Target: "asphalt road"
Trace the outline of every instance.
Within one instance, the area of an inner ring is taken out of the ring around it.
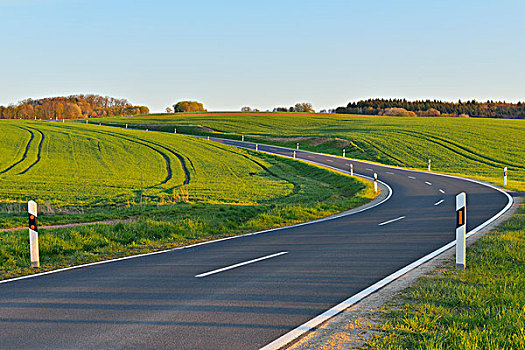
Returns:
[[[464,180],[352,161],[355,172],[369,176],[375,173],[394,190],[391,198],[383,204],[360,213],[327,221],[227,240],[186,249],[98,265],[0,284],[0,349],[231,349],[258,349],[388,275],[455,239],[455,195],[463,191],[467,192],[469,230],[488,220],[508,204],[508,198],[499,191],[483,185]],[[298,157],[346,170],[350,160],[298,151]],[[197,275],[266,256],[273,257],[201,277]],[[260,150],[287,155],[294,151],[268,146],[259,146]],[[253,144],[230,141],[221,142],[253,148]],[[380,225],[394,219],[399,220]]]

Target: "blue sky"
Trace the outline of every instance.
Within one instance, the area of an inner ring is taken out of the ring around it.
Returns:
[[[318,110],[345,105],[348,101],[371,97],[435,98],[448,100],[487,99],[514,101],[525,99],[525,1],[403,1],[270,0],[260,1],[154,1],[0,0],[0,33],[2,40],[0,60],[0,105],[6,105],[28,97],[36,98],[77,93],[93,93],[128,98],[132,103],[148,105],[154,111],[160,111],[177,101],[186,99],[199,100],[210,110],[239,110],[243,105],[266,109],[308,101]]]

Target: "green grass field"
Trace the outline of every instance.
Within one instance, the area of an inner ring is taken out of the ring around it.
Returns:
[[[223,113],[158,115],[103,119],[103,123],[122,125],[128,123],[131,127],[144,128],[148,127],[171,132],[176,127],[178,131],[203,135],[207,134],[239,139],[241,135],[245,135],[247,141],[262,142],[294,147],[298,141],[302,149],[338,155],[342,155],[342,148],[346,149],[347,156],[397,166],[426,170],[428,159],[432,160],[432,169],[439,172],[464,175],[502,185],[504,166],[509,168],[509,178],[508,189],[525,191],[525,120],[502,120],[494,119],[438,117],[432,118],[362,116],[350,115],[283,113]]]
[[[288,195],[293,189],[293,185],[273,175],[268,169],[271,165],[246,152],[203,140],[176,135],[168,135],[151,132],[124,130],[90,125],[34,122],[2,122],[0,126],[0,148],[5,151],[0,154],[0,201],[25,201],[30,198],[40,202],[51,202],[57,205],[111,205],[140,200],[141,180],[144,200],[157,202],[173,200],[182,190],[187,191],[190,202],[257,203]]]
[[[4,151],[0,156],[0,228],[27,226],[26,200],[33,199],[39,203],[39,224],[44,225],[112,219],[125,219],[116,225],[92,225],[54,229],[40,229],[41,271],[87,262],[150,251],[316,219],[364,204],[375,196],[368,182],[302,162],[236,148],[186,136],[73,123],[2,121],[0,125],[0,145]],[[35,272],[30,268],[27,229],[13,232],[0,232],[0,279]],[[143,183],[143,202],[140,206],[141,178]]]
[[[525,207],[522,205],[518,212],[513,218],[482,238],[467,250],[467,269],[463,271],[455,270],[453,262],[429,276],[423,278],[397,298],[394,305],[385,309],[383,321],[378,330],[380,334],[367,343],[367,348],[378,349],[525,349]]]

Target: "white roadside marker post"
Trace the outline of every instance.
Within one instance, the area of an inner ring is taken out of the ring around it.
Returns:
[[[429,159],[428,162],[428,170],[430,173],[431,169],[431,159]]]
[[[255,145],[255,150],[258,151],[258,144]]]
[[[374,190],[377,194],[378,189],[377,174],[378,173],[374,173]]]
[[[343,149],[343,158],[345,158],[345,149]]]
[[[128,128],[128,124],[126,122],[125,127],[127,130]]]
[[[89,122],[87,118],[86,120],[86,124],[90,123]]]
[[[504,170],[504,186],[507,186],[507,167],[505,167]]]
[[[297,147],[296,147],[298,151],[299,149],[299,143],[297,143]]]
[[[293,155],[293,159],[296,159],[296,152],[294,149]]]
[[[242,135],[241,140],[243,143],[244,141],[244,135]]]
[[[175,127],[174,129],[174,133],[176,134],[177,133],[177,129]]]
[[[456,269],[464,270],[466,266],[466,213],[466,193],[462,192],[456,196],[456,257]]]
[[[39,260],[39,249],[38,240],[37,217],[37,203],[31,199],[28,203],[29,228],[30,255],[31,267],[36,268],[40,267]]]
[[[63,118],[62,120],[63,124],[65,121]]]
[[[353,176],[354,176],[353,165],[354,164],[350,164],[350,175]]]
[[[207,136],[207,140],[210,140],[210,136]]]

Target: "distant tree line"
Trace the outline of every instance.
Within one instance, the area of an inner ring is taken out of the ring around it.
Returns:
[[[260,112],[260,110],[256,108],[252,108],[248,106],[245,106],[241,108],[241,112]]]
[[[294,105],[296,106],[290,107],[277,107],[273,109],[273,112],[298,112],[315,113],[311,103],[304,102],[302,103],[298,103]]]
[[[525,102],[513,103],[494,101],[479,102],[475,100],[468,101],[448,102],[436,100],[424,100],[408,101],[405,99],[369,99],[356,102],[351,102],[345,107],[339,107],[334,110],[335,113],[362,114],[373,115],[402,115],[425,116],[460,116],[481,117],[502,118],[525,119]]]
[[[95,117],[118,116],[126,115],[149,114],[149,108],[145,106],[134,106],[130,104],[128,100],[92,94],[81,94],[64,97],[55,97],[39,99],[34,100],[30,98],[20,101],[15,105],[11,105],[6,107],[0,105],[0,119],[71,119]]]

